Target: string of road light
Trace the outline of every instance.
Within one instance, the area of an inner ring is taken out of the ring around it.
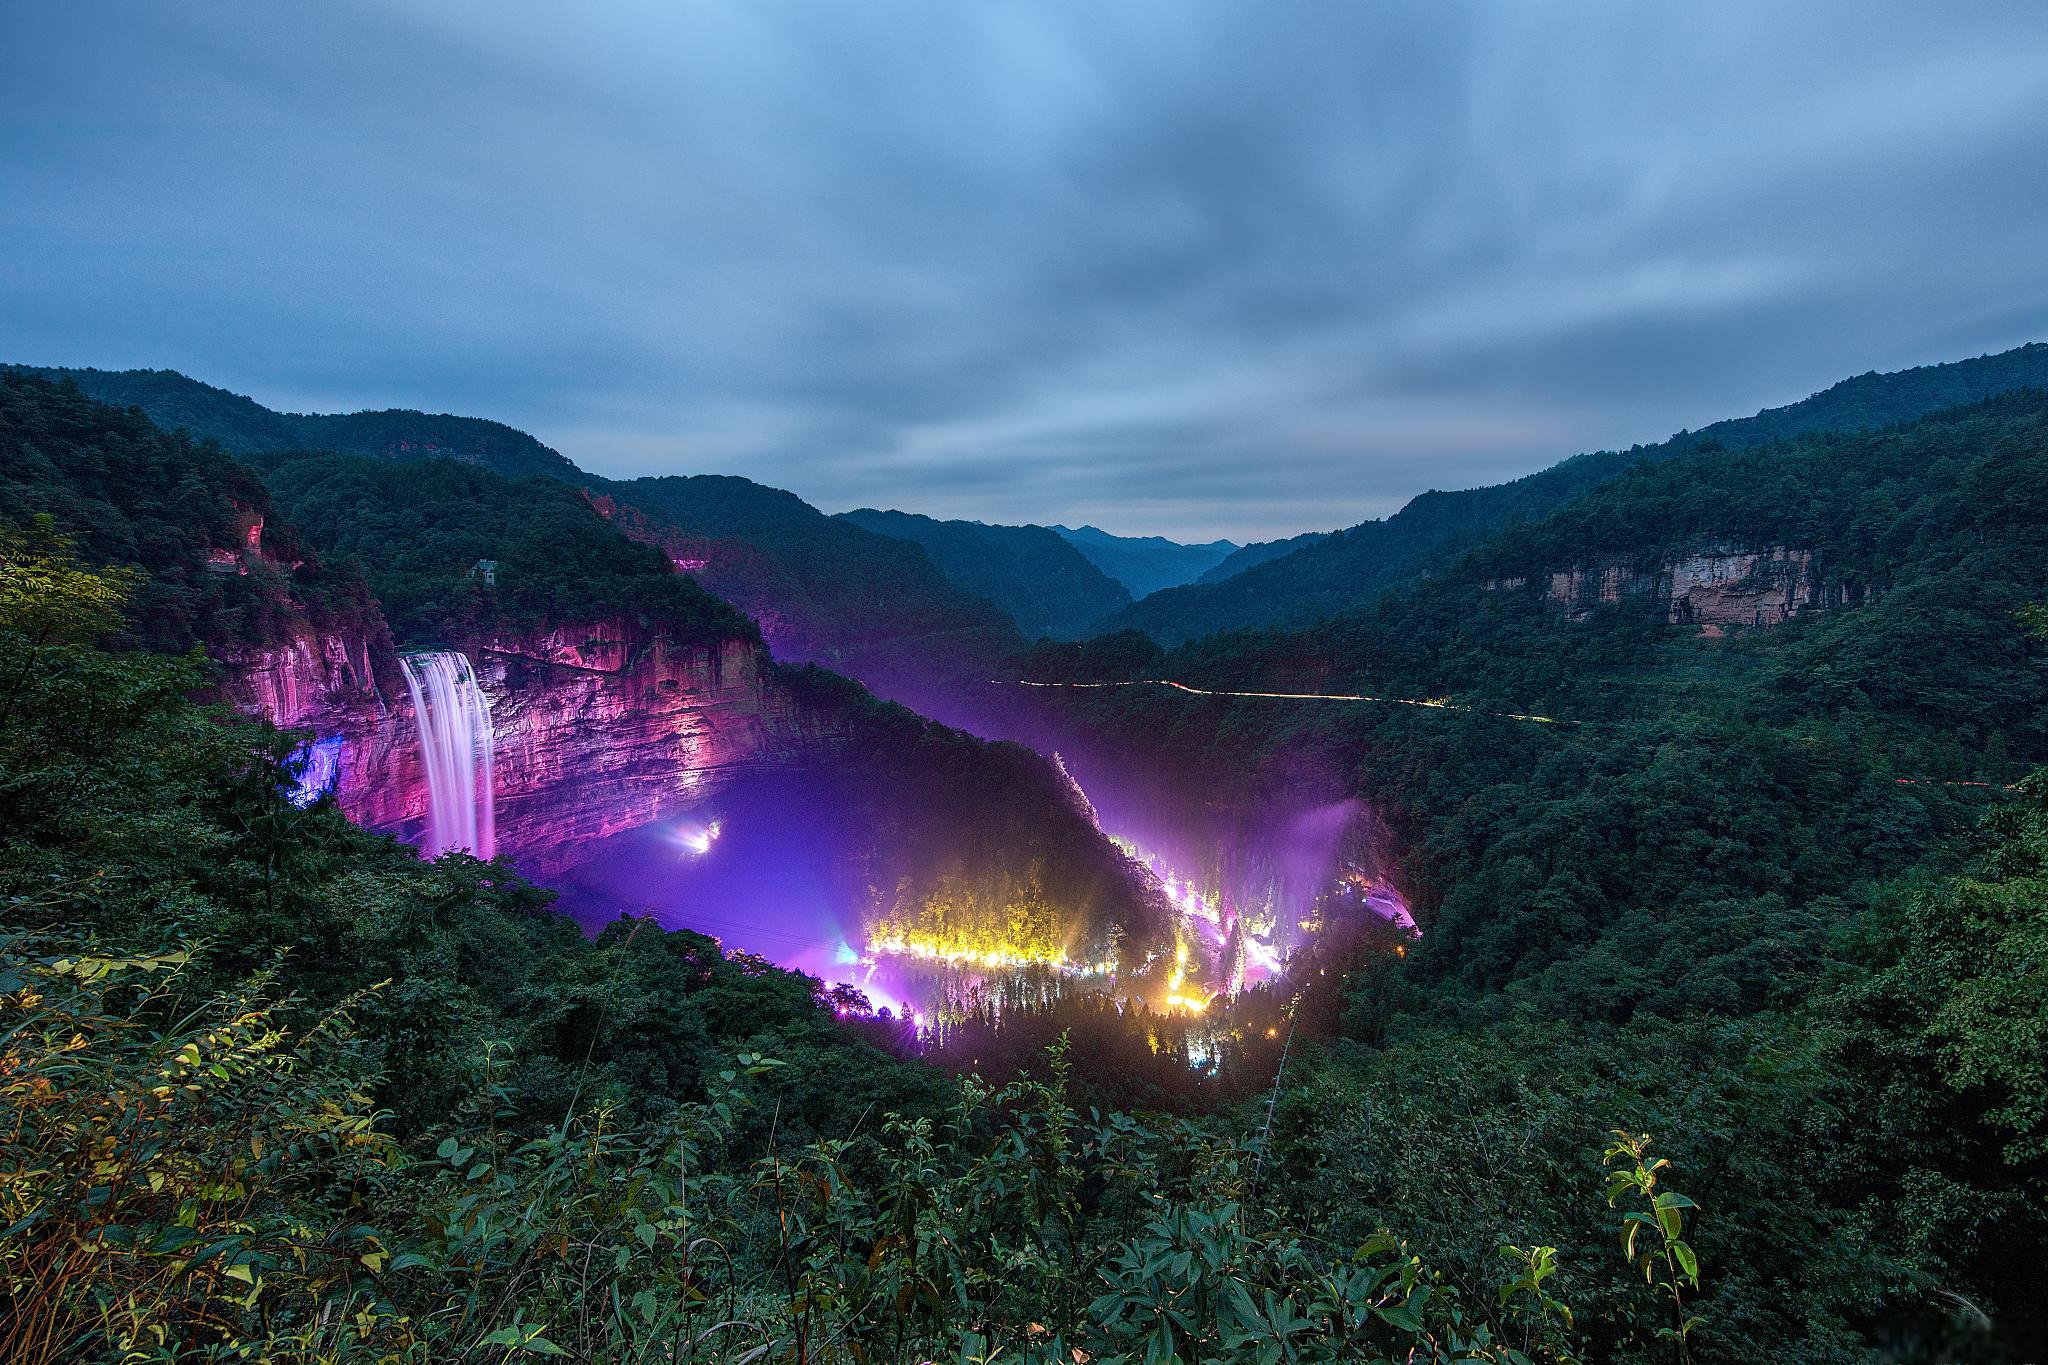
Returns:
[[[1353,694],[1213,689],[1197,687],[1169,679],[1157,678],[1119,681],[1075,682],[991,679],[992,685],[1013,685],[1031,688],[1089,690],[1135,687],[1161,687],[1189,695],[1220,698],[1391,705],[1450,712],[1554,726],[1573,727],[1595,726],[1603,723],[1557,718],[1534,714],[1486,710],[1453,702],[1446,698],[1418,699],[1362,694]],[[2019,784],[1976,780],[1899,777],[1892,780],[1901,785],[1963,787],[2002,791],[2018,791]]]
[[[1486,710],[1453,702],[1446,698],[1418,699],[1362,694],[1350,694],[1233,690],[1200,688],[1169,679],[1141,679],[1137,680],[1089,682],[1068,682],[1015,680],[1015,685],[1034,688],[1087,690],[1132,687],[1163,687],[1191,695],[1222,698],[1382,704],[1454,712],[1547,725],[1580,726],[1586,722],[1532,714]],[[997,685],[1004,685],[1004,680],[990,680]]]

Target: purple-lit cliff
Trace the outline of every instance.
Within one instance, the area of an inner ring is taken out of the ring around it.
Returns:
[[[543,877],[573,860],[587,843],[659,820],[709,799],[738,774],[799,759],[834,737],[830,722],[800,705],[768,675],[764,650],[747,640],[680,646],[623,620],[468,642],[465,648],[490,709],[494,744],[497,848],[525,870]],[[230,659],[225,692],[237,708],[325,740],[337,738],[334,790],[342,809],[359,824],[415,841],[422,836],[431,801],[416,716],[403,686],[379,680],[366,640],[308,634]]]

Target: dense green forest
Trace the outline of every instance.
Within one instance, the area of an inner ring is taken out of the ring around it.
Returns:
[[[8,366],[9,370],[36,374],[54,381],[70,380],[92,399],[121,408],[138,407],[165,430],[188,429],[195,437],[215,439],[228,453],[246,456],[270,451],[319,450],[383,459],[456,458],[513,477],[538,473],[574,482],[582,475],[570,461],[525,432],[491,420],[405,410],[368,411],[350,414],[295,414],[275,412],[249,399],[169,370],[114,371],[49,367]]]
[[[0,1349],[9,1360],[753,1360],[1398,1359],[1414,1351],[1490,1361],[1563,1360],[1578,1341],[1668,1335],[1681,1353],[1699,1269],[1675,1172],[1624,1131],[1606,1146],[1610,1208],[1594,1184],[1585,1201],[1634,1244],[1602,1257],[1600,1310],[1581,1314],[1557,1297],[1551,1245],[1506,1246],[1486,1292],[1470,1298],[1392,1234],[1333,1243],[1282,1197],[1263,1142],[1232,1127],[1076,1109],[1059,1043],[1041,1081],[945,1083],[882,1021],[844,1020],[818,983],[689,935],[625,919],[588,941],[505,866],[451,856],[434,863],[285,797],[291,739],[194,705],[198,657],[115,650],[132,576],[81,562],[65,540],[11,533],[0,547],[0,1096]]]
[[[1131,601],[1131,594],[1056,533],[1041,526],[1004,526],[964,521],[942,521],[914,514],[863,508],[839,516],[872,532],[919,544],[949,581],[998,605],[1028,637],[1070,638],[1084,633],[1099,620]]]
[[[1812,436],[1744,449],[1710,443],[1631,471],[1545,521],[1511,529],[1442,576],[1311,632],[1222,635],[1166,653],[1133,634],[1034,650],[1019,669],[1038,678],[1172,678],[1203,687],[1441,699],[1470,710],[1195,697],[1155,687],[1040,693],[1116,763],[1170,765],[1190,790],[1294,782],[1306,762],[1345,774],[1390,825],[1403,888],[1425,933],[1418,951],[1356,972],[1340,1034],[1308,1057],[1279,1106],[1275,1148],[1303,1203],[1328,1208],[1352,1234],[1383,1221],[1411,1229],[1470,1286],[1489,1270],[1493,1239],[1542,1232],[1577,1264],[1603,1234],[1569,1204],[1593,1173],[1575,1134],[1633,1122],[1670,1135],[1668,1151],[1708,1192],[1697,1245],[1718,1271],[1699,1298],[1703,1359],[2026,1359],[2044,1337],[2035,1254],[2048,1233],[2048,1175],[2037,1081],[2048,1036],[2032,958],[2041,792],[2028,773],[2048,756],[2048,676],[2023,609],[2048,591],[2048,394],[2013,394],[1870,436]],[[1706,542],[1806,547],[1825,581],[1866,584],[1868,599],[1715,641],[1665,622],[1662,600],[1630,597],[1574,623],[1537,591],[1490,588],[1501,573],[1542,573],[1612,556],[1644,566]],[[1982,1310],[1992,1323],[1974,1343],[1944,1335]]]
[[[95,560],[142,570],[133,607],[121,627],[122,639],[159,649],[185,650],[202,641],[223,649],[277,640],[295,623],[360,632],[377,630],[377,610],[359,574],[349,565],[329,565],[274,516],[269,491],[259,476],[210,443],[160,429],[140,413],[103,406],[64,386],[11,370],[0,371],[0,516],[24,530],[41,516]],[[209,559],[214,552],[231,553],[226,572],[210,572]],[[246,533],[262,518],[260,545],[250,553]]]
[[[1517,521],[1536,521],[1644,461],[1662,461],[1708,444],[1736,448],[1809,433],[1870,431],[2018,388],[2048,385],[2048,343],[2036,343],[1996,355],[1849,379],[1797,403],[1679,434],[1660,444],[1584,454],[1510,483],[1464,491],[1423,493],[1386,520],[1363,523],[1219,582],[1169,589],[1131,607],[1105,624],[1106,629],[1134,628],[1172,645],[1222,630],[1300,626],[1368,606],[1384,591],[1416,575],[1445,569],[1462,553]]]
[[[560,625],[628,617],[654,627],[680,642],[759,637],[751,621],[686,575],[675,572],[659,549],[631,542],[605,521],[575,487],[540,475],[510,479],[473,465],[442,459],[391,463],[351,456],[284,453],[254,457],[274,494],[304,536],[332,556],[360,563],[396,634],[412,642],[480,639],[501,631],[537,631]]]

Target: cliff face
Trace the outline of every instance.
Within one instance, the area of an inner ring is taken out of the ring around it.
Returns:
[[[622,622],[598,622],[530,637],[503,637],[470,643],[467,652],[492,713],[498,847],[524,870],[542,877],[559,868],[582,843],[678,814],[714,795],[738,773],[795,760],[830,739],[817,720],[763,674],[764,653],[747,641],[681,647]],[[423,831],[430,800],[413,709],[406,691],[376,681],[365,642],[309,637],[232,660],[226,691],[238,708],[340,743],[335,753],[335,793],[344,811],[360,825],[416,841]]]
[[[1867,595],[1863,589],[1838,587],[1830,591],[1823,584],[1809,550],[1777,546],[1756,550],[1714,545],[1670,560],[1648,573],[1625,563],[1594,563],[1552,573],[1538,581],[1545,597],[1563,607],[1572,620],[1586,620],[1599,606],[1646,595],[1661,603],[1667,622],[1697,625],[1706,636],[1720,636],[1732,628],[1764,628],[1777,625],[1804,610],[1853,604]],[[1487,586],[1500,590],[1525,589],[1531,585],[1527,576],[1492,579]]]
[[[497,769],[497,817],[500,845],[526,868],[545,874],[565,849],[680,813],[706,800],[740,773],[794,761],[826,739],[817,722],[763,676],[764,653],[750,642],[728,641],[712,646],[681,646],[619,634],[559,632],[534,640],[496,640],[482,647],[473,660],[492,707]]]
[[[1772,626],[1820,602],[1820,585],[1809,550],[1774,547],[1759,553],[1717,551],[1683,557],[1668,568],[1661,586],[1671,622],[1699,624],[1707,635],[1719,635],[1730,626]]]
[[[382,701],[374,676],[368,640],[362,635],[347,636],[303,630],[283,643],[228,656],[226,690],[231,703],[247,714],[265,716],[281,728],[317,728],[324,734],[341,724],[340,717],[381,713]]]

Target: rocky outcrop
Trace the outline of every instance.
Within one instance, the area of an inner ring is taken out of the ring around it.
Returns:
[[[748,640],[681,645],[626,622],[601,622],[539,634],[473,641],[465,647],[492,712],[498,848],[525,870],[542,877],[561,867],[585,842],[678,814],[707,801],[739,773],[797,760],[833,739],[828,724],[798,705],[766,672],[766,652]],[[349,817],[366,827],[418,841],[430,802],[410,698],[378,687],[361,641],[303,638],[232,662],[227,692],[239,709],[340,744],[334,749],[335,795]]]
[[[1705,636],[1719,636],[1734,628],[1768,628],[1805,610],[1854,603],[1866,594],[1851,588],[1825,589],[1809,550],[1779,546],[1755,550],[1713,545],[1671,559],[1649,572],[1622,562],[1597,562],[1551,573],[1536,581],[1546,598],[1562,607],[1572,620],[1587,620],[1600,606],[1638,597],[1653,598],[1670,623],[1697,626]],[[1525,575],[1490,579],[1487,586],[1497,590],[1529,589],[1532,580]]]
[[[492,706],[496,749],[498,835],[501,847],[537,873],[551,870],[559,851],[689,810],[712,797],[738,774],[796,761],[829,737],[819,723],[764,677],[765,652],[748,640],[693,646],[603,634],[577,641],[559,632],[536,641],[498,640],[483,646],[474,657],[480,682]]]
[[[1759,552],[1717,550],[1686,556],[1667,568],[1661,587],[1672,623],[1699,625],[1705,634],[1718,635],[1731,627],[1768,627],[1789,619],[1800,610],[1819,604],[1820,585],[1809,550],[1775,547]]]
[[[283,643],[228,656],[228,699],[247,714],[264,716],[281,728],[322,727],[340,717],[359,712],[375,714],[383,710],[366,636],[302,631]]]

